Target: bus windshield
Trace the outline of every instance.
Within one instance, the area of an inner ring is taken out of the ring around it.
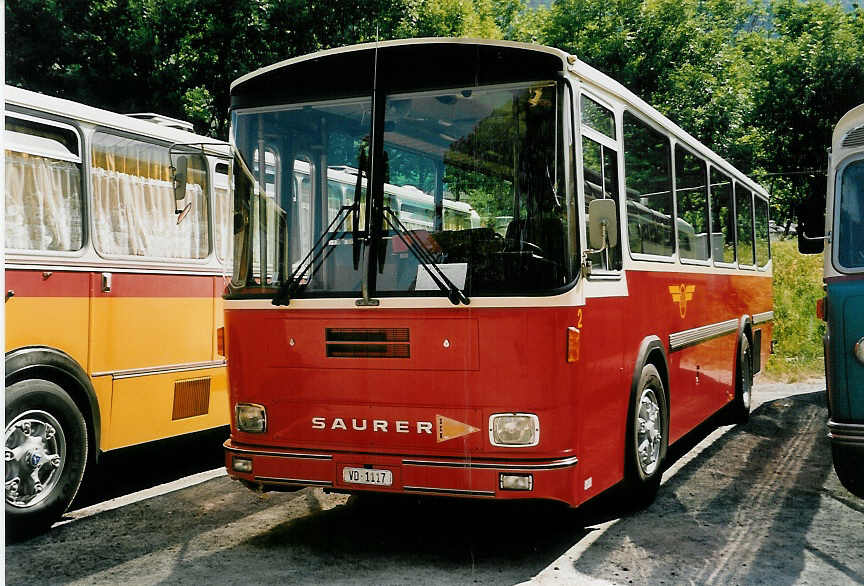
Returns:
[[[568,230],[575,207],[569,201],[564,179],[561,90],[553,81],[389,95],[382,102],[384,114],[373,115],[371,98],[300,104],[233,112],[232,134],[243,171],[235,169],[235,208],[242,221],[235,221],[236,245],[234,289],[278,288],[294,278],[293,297],[358,296],[365,279],[373,283],[374,295],[445,295],[420,258],[433,262],[455,286],[471,295],[544,294],[570,284],[578,266],[578,244]],[[376,184],[382,205],[367,206],[367,186]],[[373,165],[384,177],[368,182]],[[384,160],[376,165],[370,162],[376,151]]]
[[[839,209],[839,219],[837,237],[834,245],[837,249],[837,257],[840,265],[845,268],[854,269],[864,268],[864,160],[857,160],[846,166],[838,183],[840,188]]]

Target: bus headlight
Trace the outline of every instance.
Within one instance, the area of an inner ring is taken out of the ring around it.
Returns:
[[[260,404],[238,403],[235,409],[237,430],[249,433],[264,433],[267,428],[266,408]]]
[[[489,421],[489,436],[491,444],[495,446],[516,447],[525,447],[536,446],[539,442],[539,421],[537,415],[524,413],[491,414]]]
[[[864,364],[864,337],[861,337],[855,345],[853,349],[853,353],[857,359],[860,363]]]

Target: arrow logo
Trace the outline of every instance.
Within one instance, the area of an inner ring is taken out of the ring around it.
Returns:
[[[480,429],[458,421],[441,415],[436,415],[437,425],[437,443],[439,443],[480,431]]]

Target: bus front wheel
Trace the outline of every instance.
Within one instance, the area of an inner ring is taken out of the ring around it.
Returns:
[[[854,495],[860,498],[864,498],[864,451],[848,446],[834,444],[832,447],[832,458],[835,471],[842,485],[850,492]]]
[[[662,465],[668,445],[668,413],[664,385],[655,365],[648,364],[643,367],[636,390],[631,399],[628,415],[625,478],[625,491],[632,507],[639,509],[649,505],[655,498],[659,487],[662,474]]]
[[[16,382],[6,389],[5,422],[5,516],[8,535],[14,539],[30,536],[47,529],[66,509],[72,501],[82,481],[87,459],[87,438],[86,423],[71,397],[59,386],[50,381],[34,379]]]

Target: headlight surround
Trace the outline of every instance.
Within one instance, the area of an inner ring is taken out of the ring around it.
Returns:
[[[857,359],[861,364],[864,364],[864,337],[861,337],[855,345],[853,349],[853,353]]]
[[[489,436],[490,442],[493,446],[508,447],[529,447],[538,445],[540,430],[538,417],[534,414],[524,413],[501,413],[491,415],[489,419]]]
[[[267,421],[266,410],[264,406],[258,404],[244,403],[238,403],[235,408],[235,419],[237,430],[249,433],[264,433],[267,429]]]

